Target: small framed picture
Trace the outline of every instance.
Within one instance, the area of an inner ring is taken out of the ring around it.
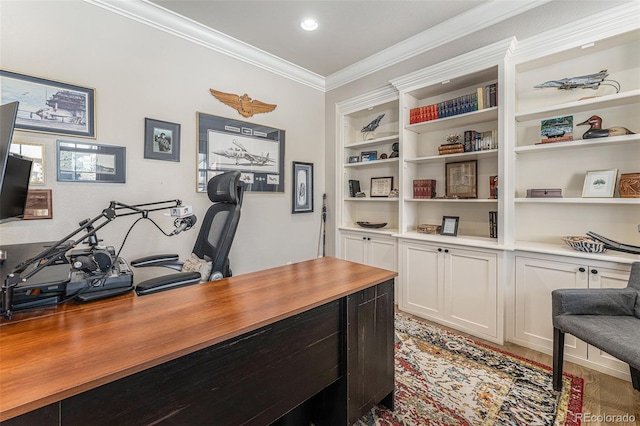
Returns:
[[[393,188],[393,177],[375,177],[371,178],[371,182],[370,197],[389,197],[390,192]]]
[[[614,196],[615,189],[618,171],[618,168],[609,170],[587,171],[584,182],[582,196],[583,198],[596,197],[610,198]]]
[[[145,131],[144,154],[144,158],[180,162],[180,124],[173,123],[147,118],[145,118]]]
[[[459,216],[443,216],[441,230],[441,235],[453,236],[457,236],[459,221]]]
[[[71,182],[126,183],[126,147],[103,145],[81,142],[57,140],[57,180]]]
[[[293,182],[292,205],[292,213],[304,213],[313,212],[313,163],[294,162],[293,163]]]
[[[360,161],[360,157],[358,156],[349,156],[348,161],[348,163],[358,163]]]
[[[25,205],[24,220],[43,219],[52,219],[52,189],[29,189]]]
[[[377,151],[364,151],[366,152],[361,152],[361,156],[362,162],[375,161],[377,158]]]

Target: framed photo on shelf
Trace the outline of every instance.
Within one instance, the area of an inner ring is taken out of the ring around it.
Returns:
[[[440,234],[448,236],[457,236],[459,221],[459,216],[443,216],[441,230]]]
[[[371,178],[370,197],[389,197],[390,192],[393,188],[393,176],[389,177],[377,177]]]
[[[180,161],[180,124],[173,123],[147,118],[145,120],[144,158],[178,162]]]
[[[477,198],[477,160],[473,160],[471,161],[447,163],[446,166],[446,198]]]
[[[598,197],[609,198],[613,197],[615,189],[618,171],[618,168],[609,170],[587,171],[584,181],[582,197],[585,198],[594,198]]]
[[[0,70],[0,85],[2,89],[0,96],[0,105],[15,101],[20,102],[16,120],[15,128],[28,131],[93,138],[96,138],[95,113],[95,89],[78,86],[37,77]]]
[[[46,219],[52,219],[52,189],[31,189],[28,190],[23,220]]]
[[[29,183],[31,185],[44,185],[46,176],[45,171],[45,157],[44,159],[45,148],[44,144],[26,143],[12,141],[10,148],[10,152],[32,159],[32,165]]]
[[[198,111],[197,116],[198,142],[197,156],[197,192],[207,192],[207,183],[213,176],[229,170],[237,170],[241,172],[241,178],[245,183],[245,191],[254,192],[284,192],[285,173],[284,169],[285,147],[285,131],[254,123],[205,114]]]
[[[82,182],[119,183],[126,183],[126,147],[93,144],[58,140],[57,145],[57,181]]]
[[[360,157],[358,156],[349,156],[348,161],[348,163],[356,163],[360,162]]]
[[[294,160],[293,165],[293,179],[292,202],[292,213],[304,213],[313,212],[313,163],[295,162]]]
[[[361,152],[361,156],[362,162],[375,161],[377,158],[377,151],[364,151],[366,152]]]

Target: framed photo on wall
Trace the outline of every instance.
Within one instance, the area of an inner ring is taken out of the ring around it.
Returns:
[[[25,205],[24,220],[45,219],[52,219],[52,189],[29,189]]]
[[[173,123],[147,118],[145,118],[145,130],[144,153],[144,158],[180,162],[180,124]]]
[[[292,200],[292,213],[304,213],[313,212],[313,163],[295,162],[294,160],[293,165],[293,177]]]
[[[0,70],[0,85],[3,89],[0,93],[0,105],[18,100],[19,104],[15,127],[21,130],[92,138],[96,138],[95,107],[95,89],[78,86],[37,77]]]
[[[198,112],[197,117],[198,138],[197,165],[197,192],[206,192],[209,179],[216,175],[229,170],[238,170],[242,173],[241,178],[245,183],[245,191],[270,192],[284,192],[284,179],[285,131],[253,123],[205,114]]]
[[[83,182],[126,183],[126,148],[122,147],[57,140],[57,181]]]

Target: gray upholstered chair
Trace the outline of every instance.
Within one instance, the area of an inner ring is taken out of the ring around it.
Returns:
[[[554,329],[553,346],[553,386],[558,392],[562,386],[562,376],[564,341],[564,334],[568,333],[590,344],[629,364],[634,389],[640,391],[640,262],[633,262],[627,288],[613,289],[560,289],[552,292],[552,315]]]

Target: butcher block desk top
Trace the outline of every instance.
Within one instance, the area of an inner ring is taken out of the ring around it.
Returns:
[[[5,420],[221,342],[357,292],[396,277],[394,272],[329,257],[317,259],[144,296],[127,295],[86,304],[73,303],[29,313],[16,312],[12,321],[2,320],[0,327],[0,420]]]

